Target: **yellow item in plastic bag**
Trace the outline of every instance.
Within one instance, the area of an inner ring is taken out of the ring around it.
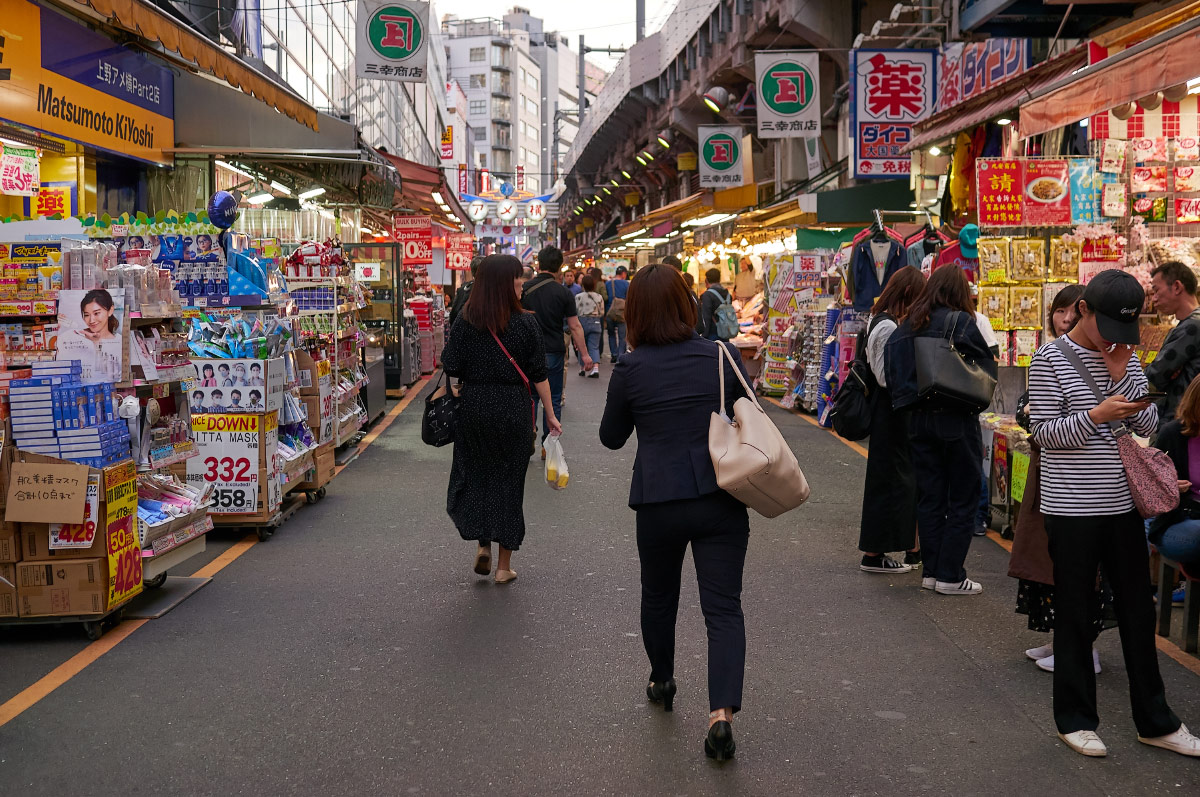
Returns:
[[[552,488],[558,490],[566,488],[569,482],[569,471],[562,448],[559,435],[550,435],[545,439],[544,446],[546,451],[545,480]]]

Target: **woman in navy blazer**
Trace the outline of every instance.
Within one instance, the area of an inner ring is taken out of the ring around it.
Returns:
[[[600,431],[601,442],[610,449],[621,449],[635,429],[639,438],[628,505],[637,512],[637,541],[641,566],[641,630],[651,669],[647,697],[671,711],[676,688],[674,677],[675,628],[683,560],[690,542],[709,639],[708,678],[710,721],[704,748],[707,755],[721,761],[733,755],[732,715],[740,709],[745,657],[745,631],[740,599],[749,528],[746,506],[718,487],[708,448],[708,424],[720,405],[718,367],[726,369],[726,413],[732,418],[732,404],[746,394],[728,361],[720,355],[716,344],[695,334],[696,305],[678,269],[654,264],[637,272],[629,284],[625,313],[630,353],[623,355],[613,370]]]

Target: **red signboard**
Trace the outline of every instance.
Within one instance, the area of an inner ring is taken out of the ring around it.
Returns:
[[[447,126],[441,135],[440,146],[442,160],[454,160],[453,130],[453,126]]]
[[[943,45],[938,62],[938,84],[937,111],[941,112],[957,105],[1023,73],[1032,65],[1032,52],[1029,39],[991,38],[984,41]]]
[[[396,216],[393,220],[393,235],[396,242],[403,244],[403,266],[432,264],[432,222],[430,216]]]
[[[1021,161],[1005,159],[979,159],[976,168],[979,226],[984,227],[1022,226],[1023,222],[1023,171]]]
[[[458,190],[460,195],[469,193],[470,191],[468,180],[467,164],[460,163],[458,166]]]
[[[523,166],[519,165],[516,168],[515,181],[517,190],[524,190],[525,186],[525,171]]]
[[[1085,285],[1098,273],[1102,271],[1119,267],[1118,263],[1125,256],[1124,247],[1116,236],[1104,236],[1099,238],[1088,239],[1083,242],[1081,252],[1081,263],[1079,271],[1079,283]]]
[[[851,71],[854,82],[852,97],[852,128],[855,178],[892,178],[906,176],[910,168],[910,157],[901,150],[911,141],[912,125],[926,118],[934,109],[936,85],[936,50],[852,50],[851,55]]]
[[[1023,224],[1029,226],[1071,226],[1071,208],[1068,165],[1067,160],[1029,160],[1024,163],[1023,196]]]
[[[449,232],[446,236],[446,260],[448,269],[464,271],[469,269],[474,253],[474,239],[473,234]]]

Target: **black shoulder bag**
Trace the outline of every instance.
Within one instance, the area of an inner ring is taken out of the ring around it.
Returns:
[[[956,346],[954,335],[959,318],[968,314],[957,311],[950,314],[944,335],[939,337],[915,337],[914,342],[915,365],[918,399],[932,399],[941,407],[975,413],[983,411],[991,404],[997,380],[983,368],[967,360]],[[970,324],[975,320],[967,315]]]
[[[857,441],[869,438],[873,411],[872,402],[879,385],[867,362],[866,351],[870,336],[877,323],[885,318],[881,315],[872,320],[871,324],[859,334],[856,355],[850,366],[847,376],[832,399],[833,407],[828,418],[837,434],[846,440]]]

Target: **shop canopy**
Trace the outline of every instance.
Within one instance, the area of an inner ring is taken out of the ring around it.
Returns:
[[[633,221],[620,225],[619,231],[622,236],[645,228],[650,235],[655,228],[667,222],[672,223],[672,229],[677,228],[684,222],[711,212],[712,195],[706,191],[698,191],[685,198],[669,203],[642,216]]]
[[[433,194],[438,193],[451,212],[466,224],[467,215],[459,203],[457,192],[451,189],[442,170],[436,167],[428,166],[404,159],[386,152],[380,154],[397,169],[401,177],[402,185],[400,204],[402,208],[433,217],[435,221],[458,228],[457,226],[439,206]]]
[[[1200,16],[1186,22],[1031,93],[1020,109],[1020,132],[1023,137],[1038,135],[1187,82],[1200,74]]]
[[[76,7],[76,13],[86,18],[95,19],[81,7],[93,8],[112,25],[149,41],[159,43],[167,50],[177,54],[203,71],[211,73],[313,130],[318,128],[317,111],[297,96],[287,87],[268,78],[219,46],[144,0],[60,0],[64,7]]]
[[[869,182],[847,188],[816,192],[817,209],[816,218],[817,223],[844,225],[856,224],[861,225],[870,221],[873,216],[872,210],[891,210],[910,211],[913,195],[908,180],[895,179]]]
[[[970,130],[983,123],[1006,114],[1014,114],[1022,100],[1068,76],[1086,65],[1086,48],[1080,47],[1052,60],[1037,65],[1020,76],[1004,82],[968,101],[952,107],[915,125],[913,139],[904,147],[903,152],[911,152],[949,139],[961,132]],[[1021,114],[1021,133],[1026,134],[1023,108]],[[1078,121],[1078,116],[1070,121]]]

